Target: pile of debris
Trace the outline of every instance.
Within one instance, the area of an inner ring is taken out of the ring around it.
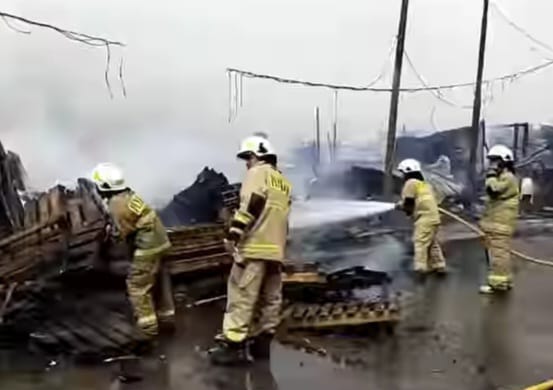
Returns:
[[[24,224],[20,230],[0,241],[0,283],[3,287],[2,324],[0,332],[9,333],[16,339],[27,339],[42,346],[80,355],[96,354],[102,351],[115,350],[121,345],[127,345],[133,341],[133,327],[125,314],[128,310],[123,285],[109,266],[128,262],[128,254],[125,245],[115,244],[107,253],[105,230],[108,218],[90,183],[80,179],[77,188],[72,190],[57,186],[24,204]],[[108,304],[105,299],[112,299],[112,303]],[[113,261],[106,263],[106,257]]]
[[[130,251],[125,243],[112,242],[105,234],[109,218],[93,184],[81,178],[74,190],[58,186],[23,203],[17,195],[13,180],[9,180],[13,185],[1,188],[0,214],[7,218],[15,210],[19,210],[20,219],[5,219],[2,227],[8,234],[0,240],[0,339],[28,343],[41,349],[81,356],[103,356],[122,352],[136,340],[130,307],[125,295],[125,278],[130,261]],[[224,290],[226,276],[232,261],[223,244],[225,221],[238,204],[239,184],[229,184],[224,176],[206,167],[193,185],[174,197],[173,201],[160,214],[170,227],[168,231],[173,248],[164,260],[163,267],[172,277],[176,290],[185,291],[187,300],[206,298]],[[329,274],[320,271],[318,265],[305,265],[290,261],[284,274],[286,304],[283,313],[284,323],[291,329],[319,328],[323,329],[379,322],[393,324],[399,319],[399,311],[394,297],[387,288],[389,281],[387,275],[357,268]],[[352,291],[374,288],[379,291],[371,297],[357,298]]]

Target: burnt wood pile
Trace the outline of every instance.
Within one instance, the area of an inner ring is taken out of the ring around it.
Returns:
[[[117,243],[105,240],[105,229],[109,218],[92,183],[81,178],[73,191],[59,186],[26,201],[23,209],[19,198],[10,200],[21,207],[21,225],[15,229],[13,224],[3,221],[7,231],[15,232],[0,240],[0,339],[25,341],[44,349],[83,356],[102,356],[124,351],[135,339],[130,307],[125,294],[125,279],[130,261],[130,252],[126,243]],[[231,262],[223,244],[224,223],[214,223],[194,226],[171,228],[168,232],[173,247],[163,262],[172,275],[191,280],[216,276],[220,285]],[[217,195],[221,201],[217,206],[221,208],[236,201],[237,197],[226,183],[218,190],[227,189],[228,195]],[[202,204],[190,202],[186,205],[190,210],[200,209]],[[8,204],[10,210],[18,208]],[[191,200],[203,198],[197,195]]]
[[[15,340],[25,340],[42,347],[84,356],[118,348],[131,342],[133,336],[122,279],[112,272],[107,257],[114,262],[128,262],[126,246],[115,245],[106,249],[104,244],[105,228],[108,219],[98,198],[88,182],[81,180],[74,191],[58,186],[25,203],[24,212],[24,224],[22,229],[0,241],[0,283],[2,287],[1,332],[12,334]]]
[[[164,259],[165,263],[172,275],[191,273],[213,269],[218,271],[231,263],[231,259],[226,250],[223,244],[224,234],[224,226],[221,224],[211,224],[209,225],[201,225],[171,229],[168,231],[172,246],[170,253]]]
[[[195,181],[192,185],[175,195],[171,201],[162,209],[160,210],[159,214],[166,227],[187,226],[201,224],[212,223],[218,220],[223,220],[227,217],[221,213],[228,207],[233,208],[238,201],[238,194],[239,186],[235,184],[230,184],[224,174],[216,172],[215,170],[205,167],[198,175]]]
[[[41,350],[84,357],[98,358],[127,352],[136,340],[130,305],[126,296],[125,280],[131,256],[130,249],[125,242],[112,242],[106,238],[106,225],[111,222],[93,184],[82,178],[74,190],[58,186],[27,201],[21,209],[19,227],[11,223],[8,227],[13,233],[0,240],[0,339],[26,343]],[[176,196],[166,210],[165,216],[187,221],[189,226],[169,227],[168,234],[173,246],[162,262],[176,282],[175,295],[182,295],[187,301],[214,296],[224,292],[224,282],[233,258],[226,252],[223,242],[226,221],[239,202],[239,185],[228,183],[224,177],[212,170],[205,169],[193,185]],[[334,292],[353,288],[352,275],[341,272],[341,283],[336,283],[334,276],[321,273],[315,265],[308,269],[303,266],[291,263],[286,266],[284,281],[287,286],[285,292],[289,300],[286,305],[287,325],[292,328],[344,326],[351,323],[354,314],[356,324],[378,321],[389,321],[393,318],[375,313],[371,306],[379,302],[355,302],[359,310],[348,309],[349,316],[339,317],[348,298]],[[324,310],[313,317],[314,306],[305,311],[305,305],[317,305],[324,309],[329,296],[333,298],[332,316],[327,317]],[[306,300],[308,290],[321,299],[311,302]],[[210,223],[196,224],[203,216],[210,215]],[[218,200],[213,204],[205,204],[205,198]],[[177,198],[181,202],[179,207],[173,207]],[[338,295],[342,297],[338,302],[334,298]],[[11,210],[18,206],[8,205]],[[177,213],[186,209],[184,214]]]

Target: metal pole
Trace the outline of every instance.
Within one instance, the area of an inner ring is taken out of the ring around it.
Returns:
[[[523,132],[522,149],[522,154],[523,158],[526,157],[527,153],[528,144],[529,140],[529,125],[526,121],[526,123],[522,124],[523,128]]]
[[[513,150],[514,160],[517,161],[519,145],[519,125],[520,124],[516,123],[512,126],[514,126],[513,131]]]
[[[336,159],[337,147],[337,117],[338,95],[338,91],[334,90],[333,112],[333,161],[337,160]]]
[[[473,135],[470,153],[469,169],[472,193],[474,196],[476,193],[476,178],[477,174],[476,169],[476,163],[478,151],[480,128],[480,118],[482,95],[482,82],[485,59],[485,54],[488,16],[489,0],[483,0],[483,10],[480,35],[480,39],[478,63],[477,73],[472,116],[472,131]]]
[[[395,160],[396,139],[397,119],[401,78],[402,65],[407,22],[409,0],[402,0],[401,11],[398,31],[393,81],[390,107],[387,139],[385,161],[385,173],[383,187],[383,195],[391,198],[393,190],[393,176],[392,178],[394,160]]]
[[[328,146],[330,159],[332,159],[332,147],[331,136],[329,132],[326,133]]]
[[[321,147],[320,130],[319,109],[318,105],[315,109],[315,116],[316,136],[316,162],[317,166],[319,166],[321,161]]]

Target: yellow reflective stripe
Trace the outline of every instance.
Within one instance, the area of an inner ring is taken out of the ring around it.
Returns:
[[[269,254],[278,255],[282,252],[278,245],[266,244],[247,244],[239,249],[245,256],[256,254]]]
[[[171,317],[175,315],[175,311],[173,310],[165,310],[157,313],[157,316],[163,318]]]
[[[506,289],[510,288],[512,284],[512,280],[511,277],[507,276],[490,274],[488,277],[488,283],[492,288],[499,289]]]
[[[146,316],[143,316],[139,318],[138,317],[137,324],[140,326],[150,325],[157,324],[157,319],[156,315],[150,315]]]
[[[134,193],[129,200],[127,207],[134,213],[137,215],[141,215],[144,210],[145,210],[146,206],[142,199]]]
[[[134,256],[137,257],[145,257],[157,254],[166,250],[170,248],[172,244],[168,241],[163,244],[159,246],[153,248],[143,249],[139,248],[134,251]]]
[[[249,225],[254,218],[253,217],[250,213],[238,210],[237,210],[234,216],[234,219],[246,225]]]
[[[491,281],[499,283],[506,283],[510,282],[511,278],[507,276],[490,274],[492,275],[489,275],[488,279]]]
[[[236,331],[231,329],[227,329],[224,333],[225,338],[233,342],[237,342],[238,343],[244,341],[247,335],[247,333],[240,331]]]
[[[274,249],[272,248],[278,249],[279,247],[279,246],[275,244],[248,244],[244,246],[250,248],[251,248]]]

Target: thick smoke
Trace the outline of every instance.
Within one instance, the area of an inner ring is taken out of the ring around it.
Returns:
[[[323,140],[330,129],[332,91],[287,87],[260,81],[244,80],[244,103],[234,123],[228,124],[227,66],[314,80],[353,84],[365,84],[382,70],[382,62],[389,52],[390,40],[396,33],[399,2],[360,2],[347,7],[332,1],[304,1],[230,2],[221,0],[188,2],[169,0],[162,5],[146,0],[79,0],[2,0],[1,10],[128,43],[124,50],[113,49],[111,79],[115,97],[112,101],[104,85],[105,51],[70,42],[56,33],[33,29],[31,35],[18,34],[0,24],[2,63],[0,67],[0,140],[21,156],[34,186],[42,189],[58,180],[71,181],[87,173],[98,162],[111,160],[125,166],[130,182],[151,201],[164,200],[191,181],[203,166],[210,165],[236,180],[244,169],[233,157],[241,138],[256,131],[266,131],[278,151],[285,151],[301,139],[313,138],[313,106],[320,105]],[[413,4],[410,11],[408,44],[410,57],[433,85],[473,80],[481,5],[456,1]],[[339,138],[362,142],[382,142],[389,95],[343,93],[339,101]],[[548,113],[543,83],[550,75],[546,71],[510,88],[487,112],[489,121],[519,120],[518,115],[538,117]],[[528,43],[507,26],[495,25],[497,33],[487,57],[486,72],[492,77],[540,62],[541,56],[528,50]],[[436,107],[439,126],[449,128],[470,123],[470,112],[439,105],[430,94],[405,95],[400,108],[400,124],[407,123],[409,128],[428,128],[432,109]],[[528,26],[530,19],[535,35],[546,36],[548,24],[538,17],[551,14],[552,1],[536,0],[521,15],[520,22]],[[128,99],[123,98],[117,81],[117,67],[123,55]],[[406,69],[402,81],[406,85],[418,85],[417,78]],[[453,96],[463,103],[471,102],[471,89]],[[517,11],[518,1],[506,0],[503,7]],[[500,50],[517,51],[517,56],[507,56]],[[530,97],[539,104],[522,104]],[[428,56],[428,47],[440,56]],[[452,29],[451,20],[459,20]]]

